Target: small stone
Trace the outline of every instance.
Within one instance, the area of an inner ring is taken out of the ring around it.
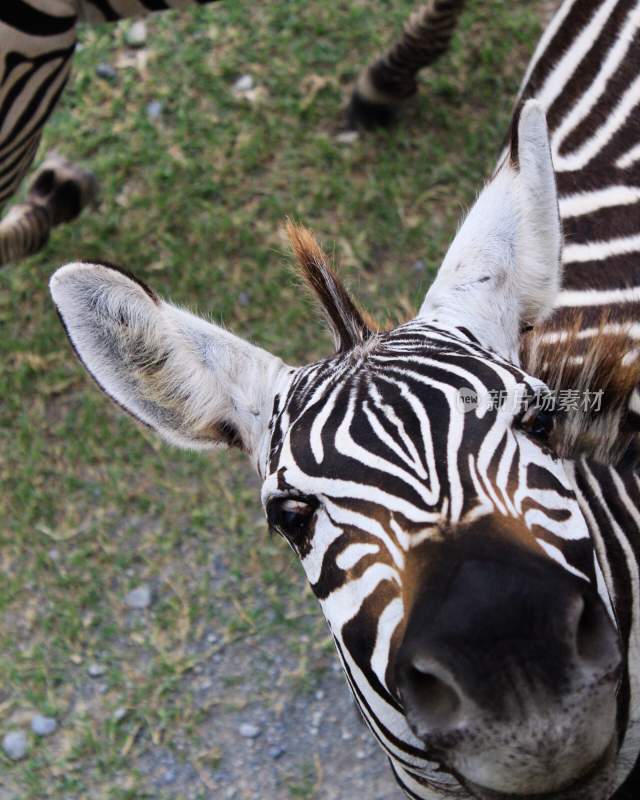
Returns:
[[[96,678],[100,677],[106,673],[106,667],[103,665],[97,663],[93,663],[88,666],[87,670],[89,677]]]
[[[419,260],[416,260],[413,266],[413,270],[416,272],[420,272],[424,271],[426,266],[424,261],[421,259],[417,259]]]
[[[126,707],[118,707],[113,713],[112,717],[113,721],[117,723],[121,721],[127,715],[128,711]]]
[[[96,71],[97,76],[107,81],[115,83],[117,80],[117,73],[114,67],[110,64],[106,62],[102,62],[97,65]]]
[[[336,135],[336,140],[339,144],[350,145],[355,143],[359,138],[359,132],[352,130],[350,131],[342,131]]]
[[[360,750],[356,751],[356,758],[359,760],[364,760],[367,756],[366,752],[363,750]]]
[[[278,746],[274,746],[269,749],[269,756],[274,760],[278,760],[284,755],[286,751],[284,747]]]
[[[176,773],[173,769],[169,769],[164,772],[163,777],[163,782],[166,784],[171,784],[175,782],[176,778]]]
[[[107,684],[102,683],[98,685],[97,690],[99,694],[103,695],[107,693],[108,689],[109,688]]]
[[[23,731],[14,730],[7,733],[3,738],[2,743],[2,747],[7,757],[14,761],[22,760],[26,755],[28,747],[27,736]]]
[[[41,736],[49,736],[57,730],[58,725],[55,719],[38,714],[31,719],[31,728],[34,734]]]
[[[157,100],[152,100],[154,101],[149,102],[146,108],[147,114],[149,118],[153,120],[157,120],[161,116],[163,109],[163,103]]]
[[[239,730],[240,735],[244,738],[250,739],[254,739],[258,737],[261,732],[259,727],[250,723],[244,723],[240,725]]]
[[[49,557],[54,561],[59,559],[59,552],[57,548],[51,548],[48,552]]]
[[[148,584],[142,584],[129,592],[125,598],[125,603],[129,608],[139,610],[145,609],[151,604],[151,589]]]
[[[145,22],[142,20],[137,20],[127,30],[124,37],[126,44],[133,48],[141,47],[146,43],[147,35],[147,28]]]
[[[241,292],[240,292],[238,297],[238,301],[241,306],[248,306],[250,303],[250,299],[249,294],[243,291]]]
[[[214,644],[218,641],[218,637],[215,633],[211,633],[207,635],[207,642],[210,644]]]
[[[320,689],[315,692],[315,698],[318,702],[319,701],[323,700],[325,695],[323,690]]]
[[[233,86],[233,90],[237,93],[242,94],[251,91],[254,87],[254,80],[252,76],[246,73],[237,79]]]

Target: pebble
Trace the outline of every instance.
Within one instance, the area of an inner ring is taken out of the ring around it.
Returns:
[[[175,782],[176,778],[176,772],[170,769],[165,771],[163,775],[163,782],[166,784],[171,784]]]
[[[237,79],[233,86],[234,91],[239,93],[251,91],[254,87],[254,80],[252,76],[246,73]]]
[[[159,118],[162,113],[163,109],[163,103],[157,100],[152,100],[154,101],[149,102],[146,108],[147,114],[150,119],[155,120]]]
[[[124,37],[126,44],[132,47],[141,47],[146,43],[147,35],[147,28],[145,22],[142,20],[137,20],[127,30]]]
[[[113,713],[113,721],[117,723],[121,721],[127,715],[128,711],[126,707],[118,707]]]
[[[207,642],[210,644],[214,644],[218,641],[218,637],[215,633],[211,633],[207,635]]]
[[[250,723],[244,723],[240,725],[239,730],[240,735],[244,738],[251,739],[255,739],[260,735],[261,731],[259,727]]]
[[[106,667],[103,665],[97,663],[93,663],[88,666],[87,670],[89,677],[96,678],[100,677],[106,673]]]
[[[356,142],[359,138],[359,131],[342,131],[336,135],[336,141],[341,144],[350,145]]]
[[[269,749],[269,755],[273,760],[277,760],[283,756],[286,752],[285,748],[278,746],[274,746]]]
[[[125,603],[129,608],[139,610],[146,609],[151,603],[151,587],[147,584],[142,584],[129,592],[125,597]]]
[[[2,747],[7,757],[14,761],[22,760],[26,755],[28,747],[27,736],[23,731],[14,730],[7,733],[3,738],[2,743]]]
[[[416,260],[413,266],[413,270],[416,272],[420,272],[424,271],[426,266],[425,262],[421,259],[417,259],[419,260]]]
[[[250,304],[250,298],[247,292],[242,291],[239,293],[238,300],[239,304],[243,306],[246,306]]]
[[[51,548],[48,552],[49,557],[53,560],[58,560],[60,555],[58,549],[56,548]]]
[[[96,70],[97,76],[105,80],[112,82],[117,82],[117,73],[114,67],[110,64],[106,62],[102,62],[97,65]]]
[[[31,728],[34,733],[39,736],[47,736],[53,733],[57,730],[58,725],[55,719],[38,714],[31,719]]]

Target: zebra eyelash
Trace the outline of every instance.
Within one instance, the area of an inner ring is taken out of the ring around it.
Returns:
[[[532,403],[525,408],[516,420],[516,426],[530,436],[538,440],[545,441],[549,438],[553,431],[555,426],[556,416],[554,406],[544,403],[546,393],[539,393],[533,397]]]
[[[281,535],[294,546],[302,540],[308,531],[311,522],[319,505],[317,498],[297,495],[293,496],[282,495],[271,498],[267,503],[266,508],[267,519],[270,531],[275,532]]]

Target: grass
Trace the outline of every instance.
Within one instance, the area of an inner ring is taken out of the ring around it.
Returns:
[[[100,259],[127,266],[167,297],[196,309],[296,364],[327,354],[330,340],[291,276],[282,220],[289,214],[311,226],[335,257],[348,284],[375,315],[399,317],[418,304],[466,207],[490,170],[507,126],[512,100],[539,29],[536,9],[526,2],[470,2],[450,54],[423,79],[420,97],[394,129],[363,136],[349,147],[336,141],[341,111],[358,70],[398,29],[412,2],[288,0],[265,4],[243,1],[152,18],[145,51],[126,51],[123,25],[82,30],[73,79],[46,132],[40,155],[52,148],[92,166],[102,187],[99,208],[56,232],[42,254],[0,273],[0,512],[2,523],[0,557],[0,733],[28,718],[32,709],[55,715],[63,724],[55,738],[32,743],[28,759],[13,765],[0,753],[0,797],[162,798],[139,768],[145,753],[158,747],[173,749],[204,776],[194,797],[211,795],[210,783],[225,760],[202,740],[203,711],[194,694],[196,670],[227,643],[246,639],[265,652],[265,666],[253,673],[249,699],[278,703],[267,667],[280,657],[268,648],[273,640],[297,667],[286,690],[307,692],[331,658],[324,627],[287,547],[267,536],[258,501],[258,484],[239,454],[218,452],[212,457],[170,450],[122,416],[100,396],[72,357],[45,288],[52,269],[66,261]],[[152,583],[157,601],[141,616],[127,612],[121,599],[142,580]],[[312,796],[315,770],[302,758],[297,772],[284,780],[290,797]],[[243,74],[251,74],[259,90],[254,102],[233,95],[233,82]],[[93,660],[107,666],[100,695],[85,672]],[[98,79],[95,68],[103,61],[116,65],[117,82]],[[160,118],[151,120],[146,107],[154,99],[163,103]],[[235,705],[232,684],[222,707]]]

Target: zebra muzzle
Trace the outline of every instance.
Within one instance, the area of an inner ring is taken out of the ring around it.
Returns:
[[[431,564],[420,584],[425,587],[415,598],[395,661],[395,683],[410,726],[432,754],[469,781],[497,792],[530,796],[559,790],[586,775],[609,749],[616,733],[616,693],[620,676],[621,654],[616,630],[601,599],[591,584],[532,552],[507,545],[457,557],[454,548]]]

